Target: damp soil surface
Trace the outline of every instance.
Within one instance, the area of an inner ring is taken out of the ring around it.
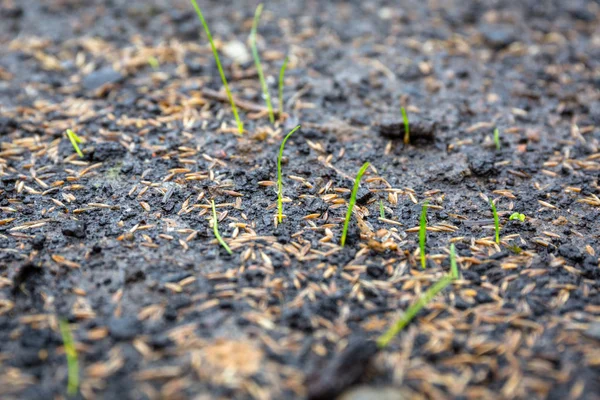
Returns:
[[[58,320],[68,321],[79,358],[78,398],[127,399],[388,399],[450,398],[473,399],[595,399],[600,391],[600,4],[597,0],[447,1],[267,1],[258,32],[259,48],[273,101],[277,107],[277,77],[285,56],[290,57],[283,94],[285,114],[271,125],[247,42],[256,3],[244,1],[199,1],[218,46],[246,131],[239,136],[205,35],[189,1],[130,0],[94,1],[58,0],[30,1],[0,0],[0,397],[7,399],[67,398],[67,365]],[[418,313],[415,319],[383,350],[373,343],[429,287],[449,272],[449,244],[455,244],[461,276]],[[283,162],[285,218],[277,225],[276,158],[282,137],[298,123],[303,126],[286,144]],[[372,163],[362,181],[344,249],[339,244],[354,177],[365,161]],[[418,226],[423,202],[429,202],[425,269],[421,269]],[[230,256],[213,236],[211,200],[215,200],[220,233],[233,252]],[[82,138],[80,159],[64,134],[70,128]],[[405,145],[400,107],[408,111],[412,143]],[[497,203],[501,241],[496,244],[490,199]],[[508,219],[515,212],[525,214],[525,221]]]

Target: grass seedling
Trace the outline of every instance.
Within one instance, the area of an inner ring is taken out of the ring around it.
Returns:
[[[283,207],[283,195],[282,172],[281,162],[282,163],[283,152],[285,144],[292,134],[296,132],[296,131],[302,126],[298,125],[291,131],[286,135],[281,144],[277,161],[277,176],[278,198],[278,222],[281,223],[283,218],[283,213],[282,215]]]
[[[274,115],[273,108],[271,102],[271,98],[269,94],[268,87],[264,75],[257,47],[256,39],[258,23],[263,9],[263,5],[262,3],[257,6],[255,13],[253,24],[250,36],[250,42],[252,53],[259,78],[261,85],[266,104],[268,109],[270,122],[274,124]]]
[[[82,141],[71,129],[67,129],[66,132],[67,136],[71,143],[74,149],[81,159],[82,158],[85,157],[84,156],[78,145],[80,143],[82,143]]]
[[[491,200],[490,199],[490,204],[492,211],[494,220],[495,234],[495,240],[498,245],[500,242],[500,233],[499,218],[496,207],[495,203]]]
[[[426,250],[425,248],[426,244],[427,222],[427,213],[428,203],[427,201],[423,204],[420,219],[419,241],[420,249],[421,265],[422,269],[426,269]]]
[[[160,68],[160,64],[158,60],[155,56],[149,56],[147,62],[148,60],[148,64],[152,67],[151,68],[156,71]]]
[[[278,86],[279,94],[278,103],[279,111],[279,115],[280,119],[283,114],[283,96],[284,82],[284,78],[287,67],[289,60],[288,56],[284,60],[284,61],[280,70],[279,77],[279,88]]]
[[[370,166],[369,162],[365,162],[359,171],[354,182],[354,185],[352,190],[349,204],[345,219],[341,240],[341,247],[344,247],[347,235],[347,232],[353,209],[356,202],[356,198],[359,186],[360,186],[360,181],[366,170]]]
[[[516,213],[511,214],[509,218],[509,220],[518,220],[522,222],[524,222],[526,218],[526,216],[525,215],[521,213],[515,212]]]
[[[456,259],[456,252],[454,243],[451,243],[450,248],[450,258],[451,272],[451,276],[454,280],[459,278],[459,274],[458,267]]]
[[[377,344],[380,349],[385,348],[394,337],[407,326],[423,307],[425,307],[436,295],[450,284],[454,279],[450,276],[445,276],[433,285],[413,304],[408,308],[395,324],[391,326],[388,330],[377,339]]]
[[[381,199],[379,204],[380,208],[379,210],[380,212],[380,216],[381,218],[385,218],[385,211],[384,207],[383,202]]]
[[[232,251],[222,238],[219,232],[218,225],[218,221],[215,204],[214,200],[211,200],[213,219],[213,231],[215,236],[218,241],[225,249],[231,256],[232,252]]]
[[[65,353],[67,360],[68,375],[67,392],[69,396],[74,396],[77,394],[79,385],[79,375],[78,358],[72,335],[67,321],[63,319],[59,319],[59,326],[64,346]]]
[[[244,130],[243,125],[239,117],[237,109],[231,92],[220,61],[217,50],[208,26],[205,20],[201,10],[196,1],[197,0],[190,0],[203,26],[211,46],[212,51],[224,86],[230,103],[232,108],[233,113],[237,123],[239,133],[242,134]]]
[[[404,124],[405,131],[404,140],[404,144],[409,144],[410,142],[410,135],[409,122],[408,118],[407,113],[404,107],[401,107],[401,111]]]
[[[494,133],[494,141],[496,148],[497,151],[499,151],[501,147],[500,140],[500,136],[498,128],[495,128]]]

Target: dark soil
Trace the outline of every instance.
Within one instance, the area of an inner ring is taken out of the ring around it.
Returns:
[[[57,320],[69,320],[79,357],[80,397],[87,399],[245,399],[342,398],[597,399],[600,392],[600,4],[597,0],[443,1],[275,1],[266,3],[259,31],[260,51],[275,104],[279,69],[286,54],[290,57],[284,94],[286,117],[270,126],[247,43],[256,2],[200,0],[216,40],[247,131],[239,137],[205,34],[188,0],[34,1],[0,0],[0,396],[4,399],[65,399],[68,369]],[[412,302],[449,270],[448,247],[455,242],[462,277],[434,299],[386,349],[377,351],[373,342]],[[276,157],[282,137],[298,123],[303,127],[285,145],[285,222],[276,225]],[[369,161],[345,249],[338,245],[353,179],[363,162]],[[423,201],[430,201],[426,269],[421,271],[417,227]],[[215,240],[210,223],[210,200],[217,202],[220,232],[234,253],[230,256]],[[84,159],[77,157],[64,133],[69,127],[83,138]],[[489,199],[496,199],[501,225],[501,243],[496,245]],[[400,106],[407,108],[413,141],[405,146]],[[527,215],[525,222],[508,220],[513,211]],[[500,129],[500,150],[493,143],[493,129]],[[379,217],[380,200],[385,208],[385,219]]]

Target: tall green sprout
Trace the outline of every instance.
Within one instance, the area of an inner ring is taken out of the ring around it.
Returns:
[[[381,199],[379,205],[380,216],[381,218],[385,218],[385,211],[384,207],[383,202]]]
[[[410,131],[409,122],[408,118],[407,113],[404,107],[401,107],[401,112],[403,119],[405,131],[404,140],[404,144],[409,144],[410,142]]]
[[[494,220],[495,234],[495,240],[498,245],[500,242],[500,233],[499,218],[496,207],[495,203],[491,200],[490,199],[490,204],[492,211]]]
[[[450,258],[451,272],[451,276],[454,280],[459,278],[459,274],[458,267],[456,259],[456,251],[454,243],[451,243],[450,248]]]
[[[258,52],[256,40],[258,23],[263,9],[263,5],[262,3],[257,6],[255,13],[253,24],[250,36],[250,42],[252,53],[259,78],[261,85],[266,104],[268,109],[270,122],[274,124],[274,115],[273,108],[271,102],[271,98],[269,93],[268,88],[264,75],[260,59]]]
[[[227,252],[231,255],[232,251],[220,235],[218,227],[218,219],[216,211],[216,208],[214,200],[211,200],[212,209],[213,223],[213,228],[214,236],[215,236],[217,240]]]
[[[284,147],[287,141],[287,140],[302,126],[298,125],[291,131],[286,135],[282,142],[280,146],[279,153],[277,161],[277,176],[278,198],[278,222],[281,223],[283,218],[283,194],[282,171],[282,159],[283,155]]]
[[[356,198],[358,190],[360,185],[360,181],[369,166],[369,162],[365,162],[358,172],[355,180],[350,199],[348,208],[345,219],[341,240],[341,247],[344,247],[347,235],[347,232],[353,209],[356,202]]]
[[[190,0],[203,26],[211,46],[212,51],[223,83],[230,103],[232,108],[233,113],[236,120],[239,133],[242,134],[244,130],[243,124],[239,117],[237,109],[231,92],[220,61],[218,53],[208,26],[200,8],[195,0]]]
[[[66,132],[67,136],[70,141],[72,145],[72,146],[80,158],[84,158],[84,155],[80,149],[78,144],[83,142],[82,141],[77,134],[75,134],[71,129],[67,129]]]
[[[422,269],[426,269],[426,245],[427,223],[427,213],[428,203],[427,201],[423,204],[420,218],[419,241],[420,250],[421,264]]]
[[[288,56],[284,60],[284,61],[280,70],[279,77],[279,88],[278,86],[279,93],[278,106],[280,119],[283,114],[283,98],[284,82],[284,78],[287,67],[289,60]]]
[[[501,148],[500,138],[500,134],[498,128],[495,128],[494,133],[494,141],[496,148],[496,149],[498,152]]]
[[[74,396],[77,394],[79,385],[79,370],[77,353],[72,335],[67,321],[63,319],[59,319],[59,326],[64,346],[65,353],[67,360],[68,375],[67,392],[69,396]]]

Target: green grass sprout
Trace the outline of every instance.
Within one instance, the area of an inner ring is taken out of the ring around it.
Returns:
[[[218,225],[218,221],[215,204],[214,200],[211,200],[213,219],[213,231],[215,236],[218,241],[225,249],[231,256],[232,252],[232,251],[222,238],[219,232]]]
[[[71,129],[67,129],[66,132],[67,136],[71,143],[74,149],[81,159],[85,156],[84,155],[80,149],[78,143],[82,143],[82,141]]]
[[[426,269],[426,252],[425,245],[426,247],[427,224],[427,213],[428,203],[427,201],[423,204],[420,218],[419,241],[420,249],[421,265],[422,269]]]
[[[383,202],[381,199],[379,204],[380,206],[379,212],[380,210],[380,216],[381,218],[385,218],[385,211],[384,207]]]
[[[458,267],[456,259],[456,251],[454,243],[451,243],[450,248],[450,258],[451,272],[451,276],[454,280],[459,278],[459,274]]]
[[[152,69],[156,71],[157,70],[160,68],[160,64],[158,60],[155,56],[149,56],[147,62],[148,60],[148,64],[150,65]]]
[[[354,182],[354,185],[352,190],[349,204],[345,219],[341,240],[341,247],[344,247],[347,235],[347,232],[353,209],[356,202],[356,198],[359,186],[360,186],[360,181],[363,175],[366,171],[369,166],[369,162],[365,162],[359,171]]]
[[[237,123],[239,133],[242,134],[244,130],[243,124],[239,117],[237,109],[231,92],[220,61],[217,50],[208,26],[205,20],[201,10],[196,1],[197,0],[190,0],[203,26],[211,46],[212,51],[223,83],[230,103],[232,108],[233,113]]]
[[[79,373],[78,358],[72,335],[67,321],[63,319],[59,319],[59,326],[64,346],[65,353],[67,360],[68,375],[67,392],[69,396],[74,396],[77,394],[79,385]]]
[[[289,60],[288,56],[284,60],[284,61],[280,70],[279,77],[279,85],[278,89],[279,93],[278,105],[279,111],[279,117],[281,118],[283,114],[283,98],[284,82],[284,78],[287,67]]]
[[[511,214],[509,218],[509,220],[518,220],[522,222],[524,222],[526,218],[526,216],[525,215],[521,213],[515,212],[516,213]]]
[[[498,128],[495,128],[494,133],[494,142],[496,146],[496,150],[499,151],[501,148],[500,138],[500,134]]]
[[[492,211],[494,220],[495,234],[495,240],[498,245],[500,242],[500,233],[499,218],[496,207],[495,203],[491,200],[490,199],[490,204]]]
[[[444,276],[427,290],[418,300],[407,309],[394,325],[393,325],[383,334],[377,339],[377,346],[381,349],[386,347],[395,336],[407,326],[423,307],[425,307],[436,295],[450,284],[454,279],[450,276]]]
[[[256,40],[257,30],[258,25],[261,13],[262,13],[263,5],[262,3],[257,6],[255,13],[254,19],[250,36],[250,42],[252,53],[259,78],[261,85],[266,104],[268,109],[270,122],[274,124],[274,115],[270,94],[269,96],[268,86],[266,82],[261,64],[260,58],[258,52]]]
[[[410,135],[409,122],[408,118],[407,113],[404,107],[401,107],[401,111],[404,124],[405,131],[404,140],[404,144],[409,144],[410,142]]]
[[[284,148],[285,144],[292,134],[296,132],[296,131],[302,126],[298,125],[286,135],[281,144],[277,161],[277,184],[278,190],[277,188],[278,194],[278,222],[281,223],[283,218],[283,193],[282,172],[282,168],[281,166]]]

